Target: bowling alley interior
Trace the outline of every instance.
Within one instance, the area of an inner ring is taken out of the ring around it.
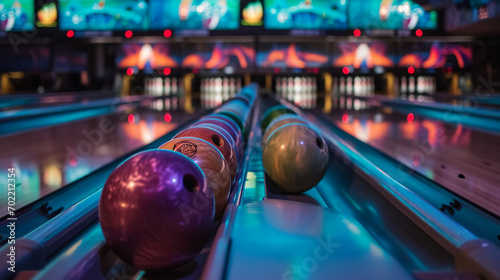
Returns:
[[[500,280],[500,0],[59,0],[0,0],[0,279],[32,280],[156,280],[160,279],[207,280],[307,279],[404,280]]]

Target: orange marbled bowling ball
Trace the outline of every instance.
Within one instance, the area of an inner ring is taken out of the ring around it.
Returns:
[[[173,137],[173,139],[183,137],[193,137],[205,140],[215,146],[222,154],[226,160],[228,164],[231,176],[231,182],[233,181],[236,175],[237,169],[237,160],[234,148],[231,143],[222,133],[217,130],[213,128],[207,127],[198,126],[194,127],[191,127],[182,131]]]
[[[217,148],[208,142],[199,138],[189,137],[179,137],[171,140],[163,144],[159,149],[170,150],[180,153],[188,157],[196,163],[201,168],[207,179],[208,186],[213,190],[215,199],[215,218],[217,219],[221,217],[224,211],[227,201],[231,185],[231,178],[229,168],[227,163],[223,156]]]

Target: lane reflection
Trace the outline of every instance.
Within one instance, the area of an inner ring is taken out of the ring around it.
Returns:
[[[175,129],[181,123],[187,120],[190,116],[180,111],[169,111],[138,108],[115,114],[63,124],[34,131],[27,132],[0,138],[0,146],[4,149],[0,150],[0,170],[6,170],[12,167],[16,168],[16,210],[81,178],[118,157],[147,144]],[[0,216],[5,216],[7,209],[7,192],[1,192],[0,197]],[[7,182],[7,171],[0,173],[0,181]]]
[[[454,192],[489,210],[498,215],[500,214],[498,184],[500,177],[498,170],[500,163],[500,150],[497,145],[500,141],[500,137],[466,128],[461,125],[448,125],[439,121],[426,119],[413,113],[401,114],[379,108],[374,108],[365,111],[339,110],[332,113],[328,116],[336,125],[346,132],[360,140],[378,149],[428,178],[448,188]]]

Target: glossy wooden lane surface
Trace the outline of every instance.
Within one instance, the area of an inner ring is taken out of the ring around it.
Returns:
[[[171,120],[167,123],[165,119],[166,111],[145,110],[141,111],[102,116],[4,137],[0,138],[0,171],[0,178],[1,182],[7,182],[7,168],[16,168],[16,210],[86,175],[118,157],[149,143],[177,127],[181,123],[190,117],[182,113],[169,112]],[[7,192],[1,192],[0,197],[0,216],[6,215]]]
[[[448,125],[440,121],[430,120],[414,115],[414,119],[406,115],[394,113],[383,113],[374,109],[370,111],[337,111],[326,116],[342,129],[365,143],[369,144],[396,159],[406,166],[476,204],[500,216],[500,137],[466,128],[461,125]]]

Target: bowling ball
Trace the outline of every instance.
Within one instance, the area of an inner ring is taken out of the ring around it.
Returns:
[[[247,114],[249,113],[250,107],[245,103],[241,100],[232,100],[230,101],[221,107],[221,109],[231,108],[234,109],[239,109],[243,110],[239,113]]]
[[[249,113],[245,112],[245,108],[242,108],[235,104],[229,104],[220,108],[215,111],[216,113],[227,112],[231,112],[237,115],[242,121],[244,124],[248,114]]]
[[[225,121],[231,125],[238,133],[240,136],[241,134],[241,130],[235,121],[233,120],[229,117],[228,116],[214,113],[201,118],[201,120],[208,119],[206,118],[215,119],[219,119]]]
[[[111,174],[104,185],[100,199],[99,208],[99,220],[106,241],[117,256],[127,263],[139,269],[151,271],[162,271],[174,269],[188,262],[198,255],[208,239],[214,219],[214,197],[212,189],[208,187],[207,180],[201,169],[189,158],[179,153],[165,150],[149,150],[132,156],[116,168]]]
[[[193,137],[205,140],[215,146],[222,154],[226,160],[228,164],[231,176],[231,182],[233,181],[236,175],[237,169],[237,161],[235,152],[228,139],[221,133],[217,130],[212,128],[206,127],[201,127],[191,127],[182,131],[173,137],[173,139],[183,137]]]
[[[284,114],[297,114],[292,110],[283,105],[277,105],[270,108],[264,113],[261,124],[262,131],[265,131],[271,122],[277,117]]]
[[[327,145],[322,137],[315,131],[306,125],[300,124],[289,124],[283,126],[276,130],[269,136],[263,149],[263,165],[266,172],[271,179],[283,190],[289,193],[300,193],[308,190],[318,184],[325,174],[329,156]]]
[[[248,107],[251,107],[252,103],[252,101],[248,96],[239,94],[237,95],[235,95],[232,100],[241,100],[246,103]]]
[[[227,103],[236,105],[241,106],[247,110],[249,110],[251,106],[250,105],[249,100],[244,98],[245,97],[239,96],[240,97],[235,97]]]
[[[215,219],[220,218],[224,212],[231,186],[231,178],[229,168],[227,163],[223,156],[217,148],[208,142],[199,138],[187,137],[182,137],[180,138],[172,139],[159,147],[159,149],[170,150],[180,153],[188,157],[196,163],[200,167],[207,179],[208,186],[213,190],[215,199]]]
[[[236,145],[239,151],[240,156],[243,153],[244,147],[243,139],[236,129],[227,121],[221,119],[213,118],[205,118],[198,121],[193,125],[207,123],[214,124],[219,126],[229,133],[235,142]]]
[[[193,127],[206,127],[211,128],[218,131],[220,133],[225,136],[228,141],[233,148],[233,150],[234,150],[237,162],[239,162],[239,150],[234,140],[228,132],[221,127],[217,125],[208,123],[204,123],[202,124],[198,124],[190,126]]]
[[[262,142],[264,146],[267,138],[277,129],[284,125],[294,123],[298,123],[308,125],[308,123],[299,116],[298,115],[290,114],[284,114],[274,119],[269,125],[264,134],[262,138]]]
[[[244,121],[239,115],[233,112],[227,111],[220,111],[215,113],[222,115],[223,115],[228,117],[235,122],[238,126],[240,130],[244,134],[245,134],[245,130]]]

